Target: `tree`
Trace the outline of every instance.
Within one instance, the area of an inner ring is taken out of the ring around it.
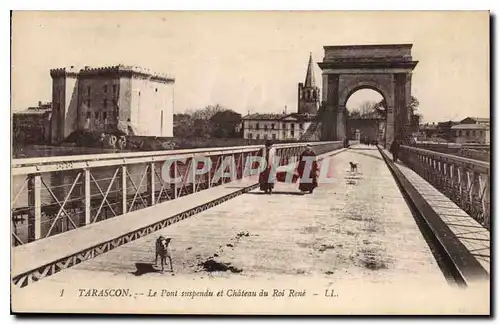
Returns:
[[[209,105],[202,109],[200,109],[183,114],[178,114],[174,115],[174,135],[177,137],[183,137],[187,138],[192,137],[202,137],[207,138],[216,137],[220,138],[233,137],[240,137],[235,131],[236,127],[241,121],[241,115],[229,109],[227,109],[218,104],[216,105]]]
[[[377,103],[374,107],[375,110],[380,116],[385,118],[387,115],[387,104],[385,100],[386,99],[382,99],[381,101]]]
[[[362,103],[358,108],[349,113],[349,116],[353,118],[372,118],[376,116],[381,116],[378,109],[377,108],[379,104],[379,103],[374,102],[370,101],[365,101],[367,102]]]
[[[213,123],[214,131],[213,136],[219,138],[238,137],[238,134],[236,132],[236,126],[241,123],[241,114],[235,112],[231,110],[224,110],[216,113],[209,119]]]
[[[223,107],[218,104],[214,105],[216,106],[210,105],[205,107],[205,108],[194,111],[191,115],[194,119],[209,120],[217,113],[225,110]]]
[[[420,104],[417,98],[413,96],[411,96],[411,100],[409,106],[408,105],[410,119],[409,123],[410,128],[410,132],[417,132],[419,129],[420,122],[422,118],[422,114],[415,113],[418,109],[419,104]]]
[[[411,96],[410,103],[408,107],[410,113],[410,117],[413,116],[418,109],[419,104],[420,104],[417,98],[413,96]],[[384,98],[383,100],[382,100],[375,105],[374,106],[375,110],[385,117],[387,113],[386,114],[387,104]],[[420,114],[420,118],[422,117]]]
[[[174,123],[173,130],[174,136],[186,138],[193,137],[194,127],[194,121],[190,114],[175,114],[173,118],[173,125]]]
[[[204,138],[208,138],[212,137],[213,131],[214,129],[212,124],[209,120],[201,119],[194,119],[192,136],[197,137]]]
[[[378,103],[370,101],[365,101],[367,102],[362,103],[359,107],[360,114],[362,117],[373,114],[375,105]]]
[[[415,111],[417,111],[419,104],[420,104],[417,98],[413,96],[411,96],[411,99],[409,107],[410,112],[411,116],[414,115]]]
[[[420,114],[414,114],[410,116],[410,131],[413,132],[417,132],[419,129],[420,123],[422,119],[422,115]]]

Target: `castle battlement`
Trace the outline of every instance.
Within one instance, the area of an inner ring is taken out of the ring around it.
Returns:
[[[104,74],[128,75],[146,78],[150,78],[156,81],[167,83],[171,83],[175,82],[175,78],[166,74],[154,72],[149,69],[137,66],[132,66],[120,64],[119,65],[102,67],[92,67],[86,66],[82,68],[73,66],[61,68],[51,69],[49,74],[53,77],[66,76],[94,76]]]

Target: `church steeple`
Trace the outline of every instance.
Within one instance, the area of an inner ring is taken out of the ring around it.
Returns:
[[[308,87],[312,88],[316,86],[315,84],[315,80],[314,73],[312,57],[312,53],[310,51],[310,56],[305,79],[304,87]]]
[[[320,91],[315,82],[313,61],[312,60],[312,53],[310,53],[309,61],[308,63],[305,81],[304,83],[298,83],[298,113],[305,114],[316,114],[318,109],[319,103]]]

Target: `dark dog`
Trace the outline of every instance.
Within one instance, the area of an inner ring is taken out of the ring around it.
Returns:
[[[164,265],[166,265],[166,260],[168,257],[170,265],[171,269],[171,272],[173,272],[173,268],[171,255],[171,251],[169,246],[171,239],[172,238],[165,238],[161,235],[156,241],[156,254],[155,265],[158,265],[158,257],[160,257],[161,267],[161,272],[165,271],[164,270]]]
[[[351,172],[355,172],[356,171],[357,173],[358,169],[358,165],[356,163],[350,162],[349,162],[351,170]]]

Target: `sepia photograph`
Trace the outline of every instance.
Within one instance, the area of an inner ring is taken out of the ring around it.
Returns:
[[[491,212],[490,31],[492,18],[488,11],[12,11],[11,15],[10,182],[10,269],[11,313],[182,315],[491,315]]]

